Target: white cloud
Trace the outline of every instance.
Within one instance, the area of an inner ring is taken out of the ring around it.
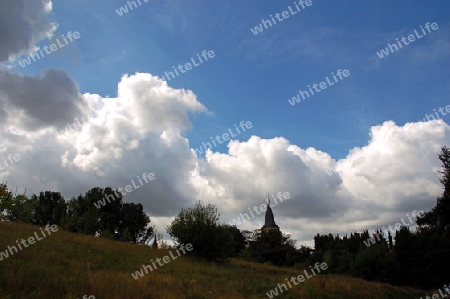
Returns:
[[[429,209],[434,205],[436,196],[440,195],[441,190],[436,171],[440,165],[437,156],[440,146],[449,143],[449,126],[440,120],[426,123],[409,123],[401,127],[390,121],[372,128],[371,139],[367,145],[361,148],[354,148],[346,158],[336,162],[327,154],[313,148],[303,149],[291,144],[285,138],[277,138],[266,140],[253,136],[246,142],[230,141],[228,154],[207,152],[205,161],[198,162],[193,182],[201,197],[207,197],[223,211],[227,217],[225,222],[235,218],[254,206],[264,203],[266,190],[272,193],[287,191],[291,193],[291,199],[278,205],[274,210],[277,223],[298,238],[308,239],[318,232],[348,232],[392,223],[414,210]],[[336,163],[337,174],[330,176],[326,173],[327,168]],[[262,214],[251,221],[259,225],[265,220]]]
[[[400,127],[389,121],[372,128],[369,142],[366,146],[353,149],[345,159],[336,161],[328,154],[313,148],[303,149],[280,137],[266,140],[254,135],[247,141],[230,141],[228,153],[207,151],[204,159],[198,159],[183,133],[191,127],[188,113],[207,113],[207,108],[198,101],[194,92],[172,88],[164,81],[150,74],[124,75],[118,85],[118,98],[107,98],[87,93],[80,97],[87,119],[74,129],[65,131],[63,135],[58,134],[59,124],[50,124],[36,131],[23,126],[20,132],[8,131],[0,134],[6,144],[0,153],[19,153],[23,159],[3,173],[3,179],[32,192],[55,188],[69,198],[95,186],[123,187],[144,172],[154,172],[157,179],[126,195],[126,201],[140,201],[157,222],[162,224],[161,232],[182,207],[190,207],[198,200],[216,205],[222,215],[222,221],[227,222],[254,207],[265,203],[266,193],[289,192],[292,198],[277,205],[274,209],[277,224],[296,239],[308,241],[317,233],[347,232],[394,223],[413,210],[430,209],[441,191],[436,172],[440,164],[436,156],[441,145],[449,143],[449,126],[442,121],[410,123]],[[242,224],[242,228],[259,228],[265,219],[262,214]],[[335,165],[337,173],[329,177],[326,170]],[[17,105],[20,114],[28,108]],[[73,123],[74,119],[66,119],[66,123]],[[33,145],[23,147],[19,144]]]

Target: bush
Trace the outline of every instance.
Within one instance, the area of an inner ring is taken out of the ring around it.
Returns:
[[[168,234],[180,244],[192,244],[193,249],[190,253],[199,258],[203,258],[209,260],[223,260],[237,255],[243,246],[243,237],[237,228],[226,225],[220,225],[219,220],[220,216],[216,207],[210,204],[205,206],[198,202],[194,208],[183,209],[167,228]]]

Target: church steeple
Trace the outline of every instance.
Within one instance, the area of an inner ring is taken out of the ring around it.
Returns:
[[[158,246],[156,234],[154,236],[154,241],[152,245],[152,248],[157,249],[158,249]]]
[[[261,229],[261,230],[265,231],[272,230],[279,230],[279,228],[276,224],[274,220],[274,216],[272,210],[270,206],[270,200],[269,195],[268,193],[267,206],[265,217],[265,223]]]

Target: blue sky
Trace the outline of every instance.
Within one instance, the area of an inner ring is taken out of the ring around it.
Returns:
[[[260,138],[262,148],[265,140],[301,149],[299,167],[306,167],[301,174],[285,168],[296,163],[291,161],[279,168],[270,166],[267,157],[265,167],[279,177],[294,175],[312,182],[301,190],[290,192],[304,198],[317,191],[312,175],[318,171],[308,163],[315,158],[324,170],[329,165],[356,165],[350,152],[357,151],[376,166],[380,160],[371,150],[376,142],[370,133],[373,128],[391,128],[394,133],[388,147],[417,145],[417,155],[402,163],[408,165],[429,151],[420,144],[432,140],[435,148],[448,142],[449,116],[440,115],[443,121],[434,127],[416,124],[435,109],[449,105],[450,19],[450,3],[446,1],[312,1],[312,5],[256,35],[250,30],[273,15],[294,7],[294,1],[147,1],[121,16],[115,11],[128,4],[121,0],[53,0],[51,11],[43,13],[48,22],[59,24],[56,30],[46,30],[55,38],[70,31],[78,31],[82,37],[24,68],[20,67],[17,62],[31,52],[31,43],[41,47],[52,43],[48,38],[30,39],[30,47],[8,53],[10,61],[3,63],[10,73],[39,78],[45,69],[62,69],[77,86],[81,98],[97,95],[105,102],[109,98],[124,98],[118,95],[118,85],[124,75],[132,77],[137,73],[161,77],[174,66],[189,62],[204,50],[214,52],[214,57],[167,82],[173,90],[191,90],[204,108],[181,108],[189,118],[180,120],[180,137],[188,139],[189,148],[196,149],[216,135],[221,135],[242,121],[250,121],[254,127],[236,137],[242,147],[231,153],[227,142],[213,149],[213,156],[194,160],[193,164],[206,163],[198,178],[210,181],[211,190],[202,192],[197,184],[188,200],[182,186],[173,186],[168,173],[161,185],[171,190],[169,197],[183,197],[169,205],[171,211],[207,194],[231,219],[265,193],[289,190],[289,182],[273,179],[265,191],[264,184],[252,186],[261,194],[245,195],[246,203],[240,202],[238,196],[245,192],[229,181],[220,181],[224,176],[206,168],[229,163],[221,159],[243,159],[240,163],[246,165],[245,144],[251,147],[250,136]],[[323,81],[339,70],[349,70],[351,75],[292,107],[287,101],[309,86]],[[437,29],[382,59],[375,54],[397,39],[412,34],[427,22],[439,24]],[[123,184],[142,172],[123,161],[111,168],[100,183]],[[95,166],[106,170],[109,166],[107,157],[81,162],[81,156],[93,154],[93,149],[81,149],[72,144],[76,156],[70,163],[82,173]],[[406,210],[398,209],[393,213],[363,222],[355,220],[354,229],[390,222],[404,214]],[[431,208],[439,192],[434,185],[425,193],[417,191],[416,197],[424,201],[415,208]],[[345,187],[353,199],[361,195],[356,190],[351,191],[345,174],[339,173],[339,190],[331,192],[344,202]],[[59,182],[55,173],[47,182],[28,181],[37,188],[57,186],[72,196],[75,190]],[[285,225],[300,239],[307,240],[309,232],[319,229],[320,225],[302,232],[294,222]],[[152,151],[152,138],[142,138],[139,147],[155,160],[160,154]],[[440,163],[432,153],[428,166],[435,172],[426,175],[430,184],[436,184],[435,170]],[[401,197],[378,211],[387,211],[393,207],[413,206]],[[87,187],[93,181],[78,174],[77,187]],[[155,218],[161,217],[160,223],[167,223],[170,212],[154,212]],[[287,206],[280,205],[278,213],[294,221]],[[111,173],[125,168],[130,172],[129,179]],[[55,166],[69,150],[61,149],[55,156]],[[19,174],[8,173],[4,177],[18,183]],[[15,150],[15,146],[13,140],[5,147],[4,154]],[[397,164],[404,152],[391,153]],[[124,157],[126,150],[122,147],[114,155]],[[190,168],[172,161],[174,169]],[[385,193],[397,194],[398,190],[393,187]],[[403,138],[408,132],[419,139]],[[181,154],[170,159],[185,161]],[[165,111],[164,104],[153,111]],[[396,125],[382,125],[391,119]],[[320,153],[329,155],[324,163]],[[321,208],[310,206],[313,214]],[[68,117],[65,122],[70,124],[74,119]],[[259,154],[248,152],[248,158]],[[325,182],[332,187],[337,182]],[[229,200],[230,207],[224,204],[224,200]],[[275,144],[272,151],[280,150]],[[330,216],[327,211],[321,217]]]
[[[261,20],[294,6],[293,1],[247,1],[240,3],[200,1],[148,1],[119,17],[115,10],[127,5],[126,1],[99,1],[54,1],[52,17],[60,24],[56,34],[64,34],[69,31],[79,31],[81,36],[71,53],[57,57],[48,57],[29,67],[24,73],[37,73],[47,67],[63,67],[79,83],[80,91],[112,96],[117,95],[117,83],[124,73],[146,72],[160,76],[179,64],[184,64],[203,50],[213,50],[216,55],[213,59],[171,80],[170,86],[193,90],[205,106],[214,113],[214,117],[192,116],[193,129],[185,134],[196,148],[216,134],[221,134],[242,120],[250,121],[255,125],[248,133],[240,135],[239,140],[247,139],[253,134],[266,138],[281,136],[302,147],[313,147],[328,152],[335,159],[344,158],[352,147],[367,144],[370,127],[391,119],[399,125],[417,121],[440,106],[448,104],[449,85],[447,77],[449,64],[448,43],[450,4],[445,1],[435,1],[432,5],[424,1],[397,1],[387,4],[380,1],[313,1],[309,7],[257,35],[249,30],[260,24]],[[352,76],[292,108],[287,101],[310,84],[319,83],[339,69],[348,69]],[[379,59],[376,52],[405,35],[411,34],[427,22],[438,22],[439,29],[383,59]],[[221,152],[228,151],[224,145],[216,149]]]

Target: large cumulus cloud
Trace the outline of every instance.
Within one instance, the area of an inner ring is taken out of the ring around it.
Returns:
[[[429,122],[409,123],[398,127],[392,120],[371,128],[369,143],[364,147],[352,149],[346,158],[336,161],[327,154],[312,148],[302,149],[281,137],[265,140],[253,135],[247,142],[231,141],[228,154],[207,152],[205,161],[197,162],[196,177],[192,179],[200,197],[209,198],[224,211],[228,221],[233,219],[264,202],[264,192],[276,193],[280,191],[288,191],[292,198],[279,204],[274,208],[277,223],[298,238],[303,240],[312,238],[316,232],[350,232],[355,230],[370,229],[383,225],[396,223],[413,210],[428,210],[434,205],[436,196],[440,195],[441,190],[437,171],[440,166],[437,156],[440,146],[450,142],[450,127],[441,120]],[[261,215],[243,223],[243,227],[253,228],[262,226],[265,217]]]
[[[266,140],[254,135],[247,141],[230,140],[227,153],[207,151],[204,159],[198,158],[183,133],[192,127],[189,118],[189,113],[208,113],[207,108],[199,102],[193,92],[169,87],[166,82],[150,74],[124,75],[118,85],[118,97],[106,98],[99,95],[86,93],[81,96],[89,112],[88,117],[76,127],[62,132],[54,125],[45,130],[31,130],[24,134],[3,133],[2,139],[8,140],[3,152],[19,152],[24,159],[3,173],[4,178],[21,186],[27,186],[30,192],[58,188],[67,198],[94,186],[124,187],[145,172],[155,172],[156,179],[126,195],[125,200],[142,202],[162,231],[176,213],[183,207],[191,206],[197,200],[215,204],[221,213],[223,221],[228,221],[265,202],[266,193],[290,192],[291,198],[273,208],[277,223],[298,240],[310,240],[316,232],[346,232],[395,223],[413,210],[430,209],[441,191],[437,171],[440,165],[437,156],[440,146],[449,143],[450,127],[441,120],[426,122],[410,123],[398,127],[392,120],[371,128],[367,145],[350,151],[346,158],[336,161],[328,154],[313,148],[302,149],[281,136]],[[262,214],[242,224],[240,228],[253,229],[262,226],[264,218]],[[68,118],[67,124],[74,120]]]

